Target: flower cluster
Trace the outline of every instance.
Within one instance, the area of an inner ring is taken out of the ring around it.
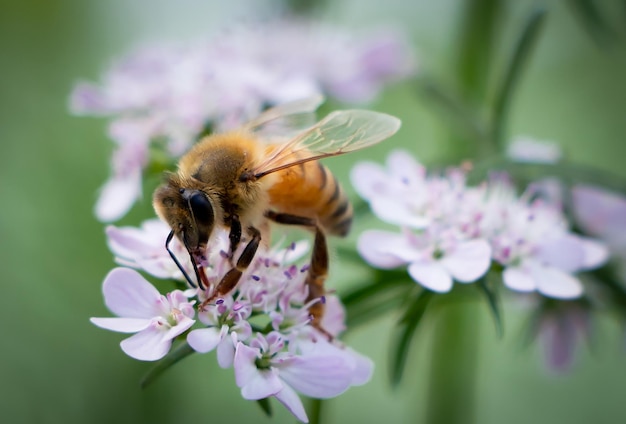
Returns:
[[[327,94],[343,101],[356,102],[367,101],[376,95],[385,83],[405,77],[414,72],[415,64],[407,46],[396,34],[389,33],[358,37],[327,25],[310,22],[285,20],[232,29],[227,33],[205,42],[194,44],[153,46],[142,49],[121,60],[105,74],[101,84],[82,82],[75,87],[70,100],[70,109],[77,114],[108,116],[113,118],[109,128],[109,135],[117,145],[112,162],[112,176],[103,188],[95,209],[97,217],[103,221],[113,221],[123,216],[140,196],[142,172],[148,163],[151,143],[157,141],[167,157],[175,159],[187,150],[208,128],[222,130],[235,127],[258,115],[265,107],[321,94]]]
[[[499,175],[480,185],[473,187],[466,184],[466,173],[461,169],[451,169],[441,175],[427,175],[426,170],[406,152],[396,151],[391,153],[387,161],[387,170],[375,163],[361,163],[354,168],[351,176],[353,184],[361,196],[368,201],[375,214],[384,221],[403,227],[401,233],[373,230],[364,232],[358,242],[359,253],[372,265],[383,268],[391,268],[408,264],[408,272],[414,280],[432,291],[447,292],[453,287],[453,281],[464,283],[476,281],[485,275],[491,267],[502,270],[503,283],[510,289],[523,292],[538,292],[551,298],[570,299],[579,297],[585,289],[576,273],[600,266],[608,259],[608,250],[603,243],[574,233],[570,229],[560,206],[533,195],[531,188],[520,197],[506,176]]]
[[[286,249],[268,251],[261,248],[234,292],[218,299],[197,312],[194,306],[203,302],[232,265],[226,252],[229,245],[227,233],[223,232],[214,237],[207,250],[205,271],[211,286],[206,291],[199,289],[175,290],[163,296],[133,268],[116,268],[104,279],[103,290],[106,305],[118,318],[92,318],[93,323],[105,329],[135,334],[121,342],[122,350],[131,357],[141,360],[158,360],[167,354],[175,338],[186,338],[186,342],[198,353],[216,352],[218,364],[224,368],[233,368],[236,382],[244,398],[254,400],[275,397],[300,421],[307,422],[307,416],[296,392],[315,398],[335,397],[351,386],[364,384],[370,379],[373,369],[372,361],[337,342],[336,338],[343,329],[344,311],[339,299],[332,294],[325,298],[325,314],[321,323],[324,330],[334,337],[333,341],[312,326],[308,308],[313,301],[307,302],[307,289],[304,283],[307,267],[293,264],[308,250],[306,243],[294,243]],[[163,245],[170,229],[160,220],[145,221],[141,228],[108,226],[107,231],[110,246],[119,263],[143,270],[157,277],[184,281]],[[172,240],[172,250],[183,258],[186,253],[178,241]],[[189,273],[192,264],[181,260]]]

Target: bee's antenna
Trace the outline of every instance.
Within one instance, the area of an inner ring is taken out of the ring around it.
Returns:
[[[174,235],[173,229],[169,234],[166,240],[165,247],[170,256],[173,260],[179,269],[182,273],[188,283],[194,288],[198,287],[191,279],[172,251],[170,250],[169,245]],[[194,260],[190,252],[190,255],[199,283],[200,281],[199,274]],[[200,284],[202,289],[204,289],[201,283]]]
[[[205,288],[194,256],[191,249],[190,249],[185,240],[184,233],[183,231],[183,236],[182,238],[184,242],[186,250],[187,250],[192,264],[199,287],[203,290],[205,290]],[[195,285],[192,286],[196,287]]]

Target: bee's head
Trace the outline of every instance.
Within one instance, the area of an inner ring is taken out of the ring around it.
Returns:
[[[212,201],[206,193],[197,188],[186,188],[181,185],[179,179],[174,175],[170,175],[165,183],[154,192],[153,199],[153,206],[159,217],[169,224],[172,230],[166,242],[166,247],[174,260],[185,276],[189,283],[193,286],[193,282],[189,279],[183,268],[168,247],[169,242],[174,235],[181,241],[189,253],[197,275],[197,260],[203,255],[215,224],[215,215]]]

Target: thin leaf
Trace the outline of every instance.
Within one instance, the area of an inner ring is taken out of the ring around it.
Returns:
[[[409,307],[399,323],[398,332],[396,335],[397,342],[393,344],[393,349],[390,375],[392,387],[396,387],[401,381],[414,333],[418,326],[434,293],[427,290],[422,290]]]
[[[191,354],[195,352],[188,344],[185,340],[175,348],[167,355],[162,359],[156,363],[154,367],[149,370],[140,383],[141,387],[144,388],[150,384],[165,371],[178,362]]]
[[[504,129],[508,111],[513,95],[513,93],[521,77],[522,72],[530,57],[546,18],[546,9],[538,7],[531,13],[526,22],[521,35],[516,45],[500,86],[496,95],[493,112],[492,131],[492,138],[495,146],[501,149],[503,145]]]
[[[420,93],[427,99],[437,106],[464,132],[470,137],[476,140],[482,140],[486,138],[486,132],[484,123],[480,121],[470,108],[459,99],[451,93],[447,91],[439,84],[430,78],[424,77],[417,78],[417,87]]]
[[[496,331],[496,335],[500,340],[503,336],[504,332],[502,317],[500,307],[500,302],[496,292],[488,285],[484,277],[478,281],[478,286],[485,296],[493,318],[495,326]]]
[[[606,47],[617,38],[617,34],[604,17],[596,4],[598,2],[591,0],[569,0],[567,3],[570,7],[582,25],[596,44],[600,47]]]
[[[272,417],[272,409],[271,405],[270,400],[269,398],[265,398],[257,400],[257,403],[266,415],[268,417]]]

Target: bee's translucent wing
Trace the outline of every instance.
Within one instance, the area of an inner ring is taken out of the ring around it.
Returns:
[[[245,124],[243,129],[267,135],[284,136],[296,130],[300,131],[305,128],[310,126],[315,123],[315,111],[323,102],[325,98],[321,95],[314,95],[303,99],[286,103],[270,108],[263,112],[256,118]]]
[[[285,143],[276,145],[264,161],[256,166],[252,172],[255,177],[259,178],[270,173],[309,161],[339,155],[361,149],[378,143],[394,134],[399,128],[401,123],[399,119],[390,115],[366,110],[347,110],[333,112],[316,124]]]

